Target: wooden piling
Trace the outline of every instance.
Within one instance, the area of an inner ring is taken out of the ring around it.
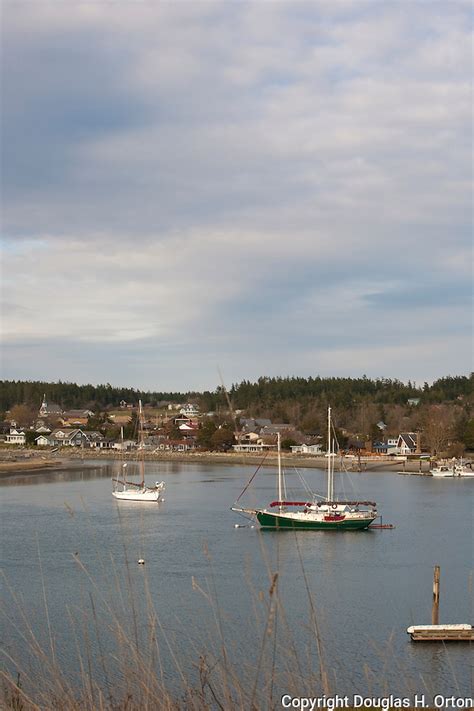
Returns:
[[[440,578],[440,566],[436,565],[434,568],[433,589],[432,617],[432,625],[439,625],[439,600]]]

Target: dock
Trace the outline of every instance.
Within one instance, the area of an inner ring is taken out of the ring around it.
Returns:
[[[414,625],[407,628],[407,632],[410,636],[412,641],[416,642],[420,641],[427,642],[474,642],[474,627],[470,624],[439,624],[440,573],[440,565],[434,566],[433,589],[432,616],[432,625]]]
[[[467,624],[442,624],[440,625],[427,625],[411,626],[407,628],[407,633],[410,634],[412,641],[455,642],[474,642],[474,626]]]

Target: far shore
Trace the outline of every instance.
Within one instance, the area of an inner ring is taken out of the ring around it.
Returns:
[[[81,461],[98,463],[107,460],[125,458],[128,462],[136,459],[136,452],[127,452],[124,456],[119,452],[110,450],[102,451],[62,449],[55,452],[43,451],[40,456],[37,450],[22,450],[4,449],[0,450],[0,477],[5,477],[11,474],[24,472],[29,474],[46,470],[64,469],[68,462],[77,464]],[[186,452],[146,452],[145,457],[146,461],[168,461],[190,463],[248,465],[277,466],[277,457],[275,451],[262,456],[254,453]],[[353,472],[364,471],[368,472],[397,471],[415,474],[427,474],[433,464],[427,459],[410,459],[406,460],[394,459],[383,459],[379,457],[361,457],[360,462],[357,457],[353,458],[344,457],[342,467]],[[325,469],[327,465],[327,458],[323,456],[306,455],[294,455],[284,452],[282,456],[283,464],[287,467],[312,468]],[[341,458],[336,456],[335,469],[341,469]]]

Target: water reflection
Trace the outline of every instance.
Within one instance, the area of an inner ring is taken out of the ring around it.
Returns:
[[[69,481],[86,481],[101,478],[112,477],[113,465],[104,463],[97,464],[97,463],[72,462],[62,467],[40,471],[41,470],[10,473],[6,476],[0,477],[0,486],[31,486],[48,483],[54,484]]]

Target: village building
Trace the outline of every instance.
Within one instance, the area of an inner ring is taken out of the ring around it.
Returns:
[[[378,454],[395,455],[399,454],[398,441],[398,437],[389,437],[385,440],[380,442],[375,442],[373,445],[373,451]]]
[[[9,433],[5,437],[5,443],[10,444],[22,445],[26,444],[26,436],[24,432],[15,428],[11,428]]]
[[[49,436],[41,435],[35,439],[37,446],[51,446],[55,447],[66,446],[73,446],[77,447],[84,446],[89,446],[90,442],[88,435],[79,429],[74,429],[70,430],[64,429],[56,429]]]
[[[123,451],[129,451],[135,448],[137,443],[133,440],[127,439],[122,440],[115,440],[112,448],[116,450]]]
[[[187,403],[179,410],[180,414],[184,415],[189,418],[196,417],[199,415],[199,409],[197,405],[191,403]]]
[[[323,450],[321,444],[300,444],[302,445],[291,446],[291,450],[293,454],[304,454],[319,455],[323,453]]]
[[[185,438],[180,440],[168,439],[158,445],[156,449],[160,451],[173,451],[182,452],[191,451],[195,449],[195,443],[193,439],[189,438]]]
[[[420,453],[421,450],[419,444],[419,434],[411,432],[409,433],[400,433],[397,442],[397,447],[399,455],[407,455],[411,454]]]
[[[39,410],[39,417],[47,417],[52,416],[59,415],[63,414],[63,410],[61,406],[56,403],[52,402],[48,402],[46,399],[46,394],[44,394],[42,403]]]
[[[270,450],[275,448],[273,444],[266,444],[259,440],[257,442],[247,443],[242,443],[231,446],[235,452],[259,453]]]

